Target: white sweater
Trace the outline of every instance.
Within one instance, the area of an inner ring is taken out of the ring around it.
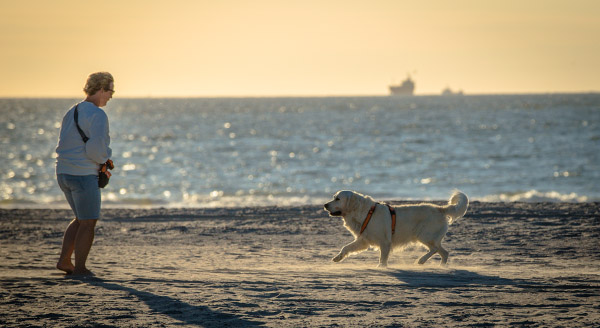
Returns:
[[[83,175],[98,175],[99,165],[107,161],[112,155],[112,151],[109,146],[110,142],[108,117],[104,111],[92,103],[84,101],[78,104],[78,122],[81,129],[89,139],[85,144],[77,129],[74,119],[74,112],[75,106],[68,111],[63,118],[57,148],[56,174]]]

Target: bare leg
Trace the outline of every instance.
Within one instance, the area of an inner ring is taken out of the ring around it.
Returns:
[[[342,260],[348,256],[348,255],[366,250],[369,246],[369,244],[361,239],[358,239],[343,247],[339,254],[335,257],[331,261],[338,262]]]
[[[94,231],[97,220],[79,220],[79,229],[77,230],[77,234],[75,238],[74,250],[75,254],[75,266],[72,274],[81,275],[86,275],[91,273],[86,267],[86,261],[93,242],[95,233]]]
[[[72,263],[71,258],[74,248],[75,243],[75,239],[79,226],[79,220],[75,219],[71,221],[64,233],[61,253],[58,261],[56,267],[60,270],[64,271],[68,274],[73,273],[74,267]]]

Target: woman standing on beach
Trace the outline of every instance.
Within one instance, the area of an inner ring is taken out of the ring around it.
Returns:
[[[99,166],[108,161],[112,154],[110,147],[109,125],[107,115],[100,107],[104,107],[111,98],[114,92],[114,80],[111,74],[106,72],[98,72],[90,75],[84,88],[87,98],[69,110],[63,118],[58,143],[56,150],[57,155],[56,170],[58,183],[75,215],[75,219],[69,224],[64,234],[61,253],[56,267],[68,274],[83,275],[93,274],[86,267],[86,261],[94,239],[94,232],[96,223],[100,215],[101,201],[101,193],[98,184],[98,174]],[[78,125],[88,139],[85,143],[75,121],[75,113],[77,113]],[[73,251],[75,255],[75,266],[71,260]]]

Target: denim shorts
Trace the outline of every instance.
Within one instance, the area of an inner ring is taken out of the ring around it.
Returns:
[[[101,192],[98,186],[98,176],[94,175],[79,176],[64,174],[58,174],[57,179],[58,183],[75,215],[77,219],[83,220],[92,219],[98,219],[100,215],[101,201]]]

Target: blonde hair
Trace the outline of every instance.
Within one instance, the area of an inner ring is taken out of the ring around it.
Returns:
[[[84,88],[83,91],[89,96],[93,95],[101,89],[106,90],[110,89],[110,83],[114,83],[114,78],[110,73],[106,72],[97,72],[89,75]]]

